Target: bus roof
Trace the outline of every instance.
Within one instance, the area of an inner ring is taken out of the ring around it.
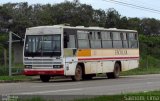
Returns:
[[[58,25],[54,25],[52,26],[40,26],[27,28],[27,30],[32,30],[45,29],[59,28],[69,29],[73,29],[77,30],[75,29],[79,30],[77,29],[82,30],[91,30],[104,31],[116,31],[129,32],[138,32],[135,30],[121,29],[114,28],[110,28],[98,27],[90,27],[78,26],[74,27],[72,26]]]

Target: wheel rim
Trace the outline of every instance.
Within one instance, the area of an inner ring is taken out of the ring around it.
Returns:
[[[76,70],[75,77],[76,80],[80,80],[82,76],[82,71],[79,66]]]
[[[116,64],[115,66],[115,70],[114,70],[116,77],[118,77],[120,73],[120,69],[119,64]]]

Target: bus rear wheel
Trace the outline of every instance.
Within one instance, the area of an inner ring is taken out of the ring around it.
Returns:
[[[82,69],[80,65],[77,65],[75,72],[75,75],[70,77],[73,79],[71,80],[76,81],[80,81],[82,78]]]
[[[49,82],[51,76],[49,75],[40,75],[40,78],[42,82]]]
[[[119,63],[115,63],[113,72],[107,73],[106,74],[109,80],[110,79],[114,79],[119,77],[120,73],[120,67]]]

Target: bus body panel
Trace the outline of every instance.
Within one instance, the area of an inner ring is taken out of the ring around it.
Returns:
[[[65,74],[66,76],[75,75],[75,70],[78,62],[78,58],[74,57],[66,57],[65,60],[66,60],[65,63]]]
[[[85,72],[86,74],[99,73],[113,72],[115,62],[118,61],[122,62],[121,63],[121,68],[122,66],[121,70],[124,71],[126,71],[131,69],[138,68],[139,62],[139,50],[137,49],[89,49],[91,50],[87,49],[83,49],[83,51],[82,49],[80,54],[80,51],[77,55],[79,56],[79,62],[83,62],[85,65]]]
[[[112,61],[103,61],[103,73],[112,72],[113,72],[114,67],[114,63],[116,62]]]
[[[32,66],[32,68],[25,68],[24,70],[24,74],[27,75],[56,75],[71,76],[75,75],[75,73],[76,67],[78,63],[82,63],[84,64],[84,68],[85,74],[91,74],[102,73],[113,72],[114,68],[115,62],[119,61],[121,64],[121,69],[122,71],[126,71],[131,69],[138,68],[139,62],[139,48],[108,48],[96,49],[92,48],[88,49],[89,48],[84,49],[78,48],[64,48],[64,37],[63,32],[64,34],[64,29],[83,30],[110,31],[119,31],[115,29],[103,29],[95,28],[97,29],[89,28],[84,28],[68,27],[62,26],[58,27],[50,26],[41,26],[39,27],[35,27],[27,29],[25,38],[26,40],[26,36],[33,35],[37,36],[42,35],[51,35],[60,34],[61,36],[61,56],[54,57],[29,57],[23,56],[23,61],[25,66]],[[130,30],[118,30],[121,31],[128,32],[132,32],[136,33],[136,31]],[[63,67],[61,68],[53,68],[54,65],[60,65]],[[74,35],[71,35],[71,38],[74,39]],[[79,41],[77,39],[75,42]],[[70,33],[74,34],[72,32],[72,31]]]
[[[41,57],[35,56],[24,56],[23,54],[23,64],[26,66],[31,66],[31,68],[25,68],[23,73],[26,75],[63,75],[65,74],[64,67],[64,62],[65,64],[63,57],[63,51],[62,44],[63,36],[62,38],[63,29],[58,27],[52,28],[54,27],[48,26],[39,26],[41,27],[37,27],[27,28],[25,38],[25,40],[27,36],[32,36],[36,37],[38,36],[42,36],[51,35],[49,36],[56,35],[61,35],[61,43],[60,41],[61,45],[60,44],[61,48],[61,55],[59,56],[44,56],[46,57],[39,56]],[[60,66],[62,68],[56,68],[56,66]],[[26,39],[25,42],[24,44],[27,44],[26,43]],[[25,45],[24,45],[24,49],[25,49]],[[23,53],[24,55],[24,50]]]
[[[43,69],[45,68],[41,69],[37,68],[39,69],[24,69],[24,70],[23,74],[28,76],[41,75],[47,75],[60,76],[64,76],[64,69]]]

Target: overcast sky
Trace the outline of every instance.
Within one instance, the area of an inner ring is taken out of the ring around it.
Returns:
[[[109,2],[108,2],[104,0],[80,0],[81,4],[82,3],[88,4],[93,6],[92,7],[96,9],[100,9],[107,10],[109,8],[115,8],[122,16],[133,17],[137,17],[142,18],[146,17],[151,18],[155,18],[160,20],[160,0],[117,0],[115,1],[125,2],[131,4],[145,7],[151,9],[158,10],[158,12],[156,13],[145,11],[137,9],[124,6]],[[42,4],[46,4],[48,3],[53,4],[63,2],[66,0],[0,0],[0,4],[8,3],[9,2],[13,3],[20,2],[28,2],[30,4],[35,4],[39,3]],[[67,1],[71,1],[73,0],[69,0]],[[115,0],[111,0],[109,1],[113,1]],[[159,11],[159,15],[158,13]]]

